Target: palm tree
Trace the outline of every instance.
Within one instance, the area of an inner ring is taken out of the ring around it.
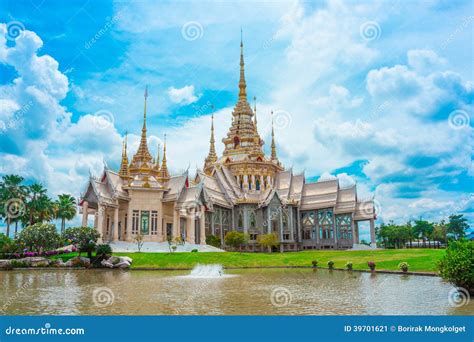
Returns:
[[[55,203],[55,217],[61,220],[61,233],[64,232],[66,220],[72,220],[76,214],[76,201],[74,197],[68,194],[60,194],[57,201]]]
[[[46,195],[47,191],[40,183],[35,183],[29,186],[30,195],[27,205],[29,224],[32,225],[38,222],[51,221],[54,217],[54,205],[51,199]]]
[[[27,188],[20,184],[24,181],[23,177],[16,175],[4,175],[0,184],[0,203],[2,204],[0,208],[0,215],[3,217],[7,224],[6,236],[9,236],[11,222],[15,220],[15,235],[17,231],[17,223],[22,210],[24,209],[24,203],[27,192]]]

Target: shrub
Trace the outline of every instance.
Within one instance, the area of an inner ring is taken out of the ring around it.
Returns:
[[[280,243],[278,235],[274,233],[270,233],[272,234],[267,234],[259,235],[257,238],[257,242],[262,246],[267,248],[270,253],[272,251],[272,247],[278,247]]]
[[[54,249],[60,246],[62,241],[60,235],[57,233],[56,226],[52,224],[47,224],[37,223],[21,230],[18,236],[17,241],[31,251],[36,251],[38,252],[47,249]]]
[[[374,271],[376,266],[375,262],[371,261],[370,260],[367,264],[371,271]]]
[[[229,231],[225,236],[224,241],[226,245],[235,248],[239,248],[240,251],[242,246],[242,245],[246,244],[248,240],[247,236],[244,233],[236,231]]]
[[[470,241],[452,241],[449,245],[443,258],[438,264],[438,268],[442,277],[449,282],[458,287],[464,288],[472,294],[474,294],[474,255],[473,251],[474,247],[474,242]]]
[[[100,236],[99,232],[93,228],[87,227],[74,227],[68,228],[62,233],[62,238],[78,248],[80,252],[87,252],[89,259],[91,252],[95,249],[95,245],[98,240]]]
[[[108,244],[100,244],[96,246],[96,255],[106,256],[112,254],[112,249],[110,245]]]
[[[327,262],[327,264],[329,268],[330,269],[334,269],[334,262],[330,260],[330,261]]]
[[[314,260],[310,263],[312,263],[313,268],[317,268],[318,262],[317,260]]]
[[[206,238],[206,244],[210,245],[211,246],[219,248],[221,246],[221,242],[220,238],[214,235],[208,235]]]
[[[4,253],[4,246],[7,245],[7,246],[11,244],[13,241],[13,240],[5,235],[6,234],[0,233],[0,252]]]
[[[398,266],[400,270],[404,271],[402,272],[407,272],[409,268],[409,264],[406,262],[400,262]]]
[[[196,249],[194,249],[190,252],[198,252],[198,250]]]
[[[24,261],[12,260],[10,264],[12,268],[23,268],[28,267],[28,264],[25,262]]]
[[[347,270],[352,270],[353,268],[353,263],[351,262],[347,262],[346,265],[345,264]]]

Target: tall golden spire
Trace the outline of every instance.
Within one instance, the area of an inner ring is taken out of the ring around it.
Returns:
[[[205,160],[204,169],[205,172],[210,173],[212,166],[217,160],[217,155],[215,149],[214,128],[214,116],[212,113],[211,118],[211,127],[210,146],[209,153]]]
[[[241,48],[240,57],[240,70],[239,91],[239,100],[244,99],[242,100],[247,100],[246,87],[245,75],[244,64],[243,47],[242,28],[241,30],[241,37],[240,50]]]
[[[273,115],[273,111],[271,112],[272,120],[272,131],[271,136],[272,134],[271,152],[271,159],[273,160],[277,160],[276,149],[275,141],[274,136],[274,128]]]
[[[154,167],[154,169],[157,173],[158,172],[160,171],[160,153],[161,145],[162,144],[158,143],[157,148],[157,155]]]
[[[139,161],[141,165],[140,166],[145,163],[151,163],[152,159],[152,157],[149,151],[147,144],[147,129],[146,125],[147,113],[147,104],[148,90],[146,85],[144,96],[144,107],[143,124],[140,143],[138,150],[136,154],[133,159],[133,161]]]
[[[166,148],[166,133],[164,136],[164,143],[163,156],[160,174],[161,176],[159,177],[163,180],[168,180],[169,178],[169,173],[167,167]]]
[[[126,132],[123,143],[122,150],[122,158],[120,167],[119,172],[119,176],[123,178],[127,178],[130,177],[128,161],[127,150],[127,132]]]

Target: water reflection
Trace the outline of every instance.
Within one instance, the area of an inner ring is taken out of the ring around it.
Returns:
[[[126,272],[115,270],[64,270],[0,272],[0,306],[4,307],[5,314],[20,315],[34,314],[83,315],[112,315],[258,315],[473,315],[474,303],[457,308],[449,306],[448,293],[453,288],[436,277],[362,273],[304,269],[260,269],[256,270],[227,270],[225,274],[232,274],[236,276],[214,278],[182,277],[190,272],[172,271],[134,271]],[[113,295],[113,304],[106,306],[98,306],[94,304],[93,292],[98,288],[108,288]],[[286,298],[278,298],[284,305],[276,304],[273,295],[278,292]]]

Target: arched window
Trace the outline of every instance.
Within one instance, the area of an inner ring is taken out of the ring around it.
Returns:
[[[248,178],[249,182],[248,180],[249,190],[253,189],[252,188],[252,185],[251,178],[249,175]]]
[[[260,182],[258,178],[256,181],[256,190],[259,191],[260,189]]]

